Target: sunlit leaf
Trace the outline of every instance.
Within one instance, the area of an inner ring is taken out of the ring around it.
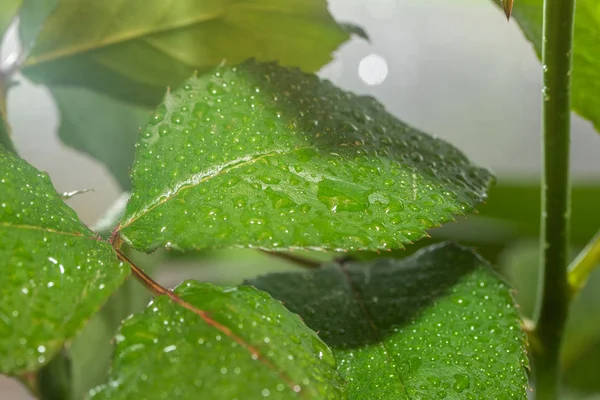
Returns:
[[[178,249],[241,247],[259,247],[269,249],[303,248],[345,250],[400,248],[405,244],[426,236],[425,230],[451,220],[453,215],[467,212],[484,199],[492,178],[489,172],[471,164],[465,156],[446,142],[426,135],[397,120],[372,98],[353,95],[313,76],[272,64],[248,62],[236,67],[221,67],[209,74],[189,80],[183,88],[168,94],[147,128],[142,132],[132,173],[133,189],[120,229],[122,238],[139,250],[151,251],[162,245]]]
[[[153,0],[61,0],[44,25],[23,70],[24,74],[37,82],[52,85],[66,84],[84,86],[134,103],[155,106],[160,100],[166,86],[177,86],[195,70],[204,71],[224,61],[236,63],[250,57],[301,67],[314,72],[331,59],[331,54],[340,44],[348,39],[348,34],[330,17],[325,0],[269,0],[249,1],[227,0],[179,0],[175,1]],[[26,19],[26,24],[37,25]]]

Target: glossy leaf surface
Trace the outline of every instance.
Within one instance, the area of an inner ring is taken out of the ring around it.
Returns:
[[[425,230],[452,219],[452,215],[465,213],[484,198],[493,177],[488,172],[471,164],[464,155],[447,143],[409,127],[392,116],[373,98],[356,96],[298,70],[250,61],[237,67],[221,67],[199,78],[193,78],[181,89],[168,94],[140,138],[132,178],[134,188],[121,225],[122,238],[139,250],[150,251],[162,245],[180,249],[231,247],[258,247],[270,249],[302,248],[347,250],[399,248],[426,235]]]
[[[174,291],[191,308],[185,308],[165,296],[157,297],[143,313],[125,321],[116,338],[117,345],[108,384],[94,391],[93,400],[143,398],[162,399],[248,399],[343,399],[342,382],[335,370],[335,359],[329,348],[295,315],[289,312],[282,304],[265,293],[250,287],[223,287],[188,280]]]
[[[128,268],[119,262],[110,244],[100,241],[99,237],[81,223],[73,210],[66,206],[54,189],[47,175],[0,149],[0,299],[0,373],[12,374],[35,370],[48,361],[61,348],[64,341],[74,336],[120,284],[128,272]]]
[[[573,67],[571,91],[572,99],[572,108],[583,117],[591,121],[597,130],[600,131],[600,57],[600,41],[598,34],[600,27],[600,11],[597,0],[577,0],[576,5],[575,30],[573,56]],[[543,0],[519,0],[514,2],[512,16],[519,24],[528,40],[532,42],[539,57],[542,49],[542,34]],[[552,93],[546,93],[545,96],[552,96]],[[500,0],[495,1],[500,4]]]
[[[59,138],[66,144],[93,157],[107,167],[123,189],[130,189],[129,172],[133,162],[136,141],[142,126],[147,123],[150,117],[150,111],[82,88],[58,87],[51,87],[50,89],[60,112]]]
[[[160,100],[166,86],[177,86],[195,70],[204,71],[224,61],[236,63],[250,57],[301,67],[306,70],[315,71],[331,59],[331,52],[349,36],[329,15],[326,0],[269,0],[249,1],[227,0],[179,0],[175,1],[153,0],[62,0],[43,26],[36,43],[23,71],[29,77],[37,82],[52,85],[66,84],[84,86],[134,103],[155,106]]]
[[[347,383],[348,399],[403,399],[464,398],[525,399],[527,383],[524,336],[519,327],[518,314],[513,304],[509,289],[492,271],[489,266],[471,251],[451,244],[442,244],[425,249],[406,259],[381,259],[367,263],[332,264],[314,272],[274,274],[254,279],[248,282],[282,301],[290,310],[299,314],[333,350],[338,362],[338,370]]]

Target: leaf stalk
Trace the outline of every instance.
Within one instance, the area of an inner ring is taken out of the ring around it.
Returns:
[[[586,284],[592,271],[600,264],[600,229],[593,238],[571,263],[568,269],[568,279],[572,295],[577,294]]]

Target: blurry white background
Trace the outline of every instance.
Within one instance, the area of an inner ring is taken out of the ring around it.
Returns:
[[[530,44],[524,39],[515,22],[507,23],[503,13],[487,0],[444,1],[440,0],[330,0],[330,8],[337,21],[357,23],[370,35],[370,43],[357,38],[344,45],[335,55],[335,59],[321,71],[320,75],[351,91],[376,97],[396,116],[415,127],[448,140],[467,154],[474,161],[495,171],[501,181],[510,180],[537,179],[540,169],[540,113],[541,67]],[[44,87],[34,85],[20,77],[21,84],[9,92],[8,113],[18,151],[34,166],[49,173],[59,192],[93,187],[93,192],[74,197],[69,202],[87,224],[93,223],[119,195],[119,189],[105,168],[93,160],[64,146],[57,138],[58,117],[56,107]],[[574,180],[600,181],[600,137],[587,122],[575,117],[573,123],[572,163]],[[22,400],[30,398],[16,385],[8,384],[6,379],[0,377],[0,400]],[[14,29],[3,46],[2,60],[18,49]]]

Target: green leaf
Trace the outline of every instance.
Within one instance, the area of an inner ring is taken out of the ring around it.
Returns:
[[[564,371],[565,382],[573,388],[583,392],[600,392],[600,383],[593,371],[597,371],[600,367],[600,319],[600,268],[592,273],[587,284],[573,300],[569,310],[569,318],[566,326],[561,359]],[[516,291],[516,299],[520,307],[522,314],[528,317],[532,316],[536,299],[539,258],[539,246],[537,242],[531,241],[523,241],[516,244],[507,250],[501,263],[501,267],[515,287]],[[571,256],[577,255],[576,249],[571,249]]]
[[[151,298],[150,292],[136,280],[130,278],[115,292],[111,296],[105,305],[94,316],[86,326],[74,339],[69,347],[69,354],[72,359],[73,371],[72,387],[75,399],[83,399],[91,389],[108,381],[108,375],[113,346],[113,339],[123,320],[133,314],[144,310]],[[126,255],[138,265],[143,265],[145,273],[151,273],[162,259],[156,253],[149,255],[129,251],[124,249]]]
[[[25,50],[29,50],[35,45],[35,41],[46,20],[56,8],[57,6],[62,0],[23,0],[23,4],[19,12],[19,33],[22,44]]]
[[[19,9],[23,1],[24,0],[3,0],[0,3],[0,43],[7,29],[11,24]]]
[[[112,365],[111,378],[107,385],[93,391],[92,400],[144,398],[161,399],[249,399],[343,399],[342,382],[335,370],[335,360],[329,348],[295,315],[286,310],[283,305],[266,294],[250,287],[223,287],[188,280],[174,291],[186,304],[186,308],[165,296],[157,297],[143,313],[126,320],[116,338],[117,345]]]
[[[106,166],[123,189],[130,189],[129,170],[133,162],[136,141],[138,137],[140,128],[148,121],[150,113],[147,109],[135,106],[82,88],[64,87],[51,87],[50,90],[57,104],[60,114],[60,121],[59,136],[64,143],[91,156]]]
[[[373,98],[356,96],[298,70],[250,61],[235,67],[219,67],[211,74],[189,80],[183,88],[168,94],[140,138],[132,175],[134,188],[121,225],[121,237],[139,250],[151,251],[163,245],[177,249],[229,247],[259,247],[267,249],[299,249],[368,250],[397,248],[427,235],[425,230],[452,219],[452,215],[465,213],[485,198],[485,193],[492,180],[490,173],[471,164],[462,153],[444,141],[427,136],[394,118]]]
[[[597,0],[576,0],[576,10],[573,57],[573,68],[571,89],[572,99],[572,108],[583,117],[591,121],[596,129],[600,131],[600,57],[600,40],[598,40],[598,32],[600,28],[600,11]],[[541,57],[542,37],[543,0],[516,0],[514,4],[512,16],[518,22],[526,37],[533,44],[537,54]],[[499,5],[501,0],[493,0]]]
[[[262,0],[250,1],[228,0],[183,0],[167,2],[160,0],[86,0],[62,0],[46,22],[23,71],[25,75],[37,82],[52,85],[64,84],[84,86],[134,103],[156,106],[168,86],[177,86],[195,70],[204,71],[222,62],[237,63],[251,57],[300,67],[308,71],[315,71],[331,59],[331,52],[348,39],[348,34],[330,17],[325,0]]]
[[[0,269],[0,360],[0,373],[13,374],[36,370],[51,359],[61,348],[64,341],[74,336],[120,284],[128,272],[128,268],[117,261],[116,255],[110,244],[100,241],[99,237],[81,223],[73,210],[66,206],[54,189],[47,175],[36,170],[25,162],[10,155],[0,148]]]
[[[333,350],[338,362],[338,370],[347,383],[348,399],[407,399],[428,398],[505,399],[526,398],[527,381],[524,336],[519,327],[519,316],[513,304],[509,289],[495,274],[486,263],[471,251],[451,244],[443,244],[430,247],[402,260],[381,259],[365,263],[332,264],[313,272],[274,274],[252,279],[249,283],[281,300],[290,311],[298,313],[304,320]]]

